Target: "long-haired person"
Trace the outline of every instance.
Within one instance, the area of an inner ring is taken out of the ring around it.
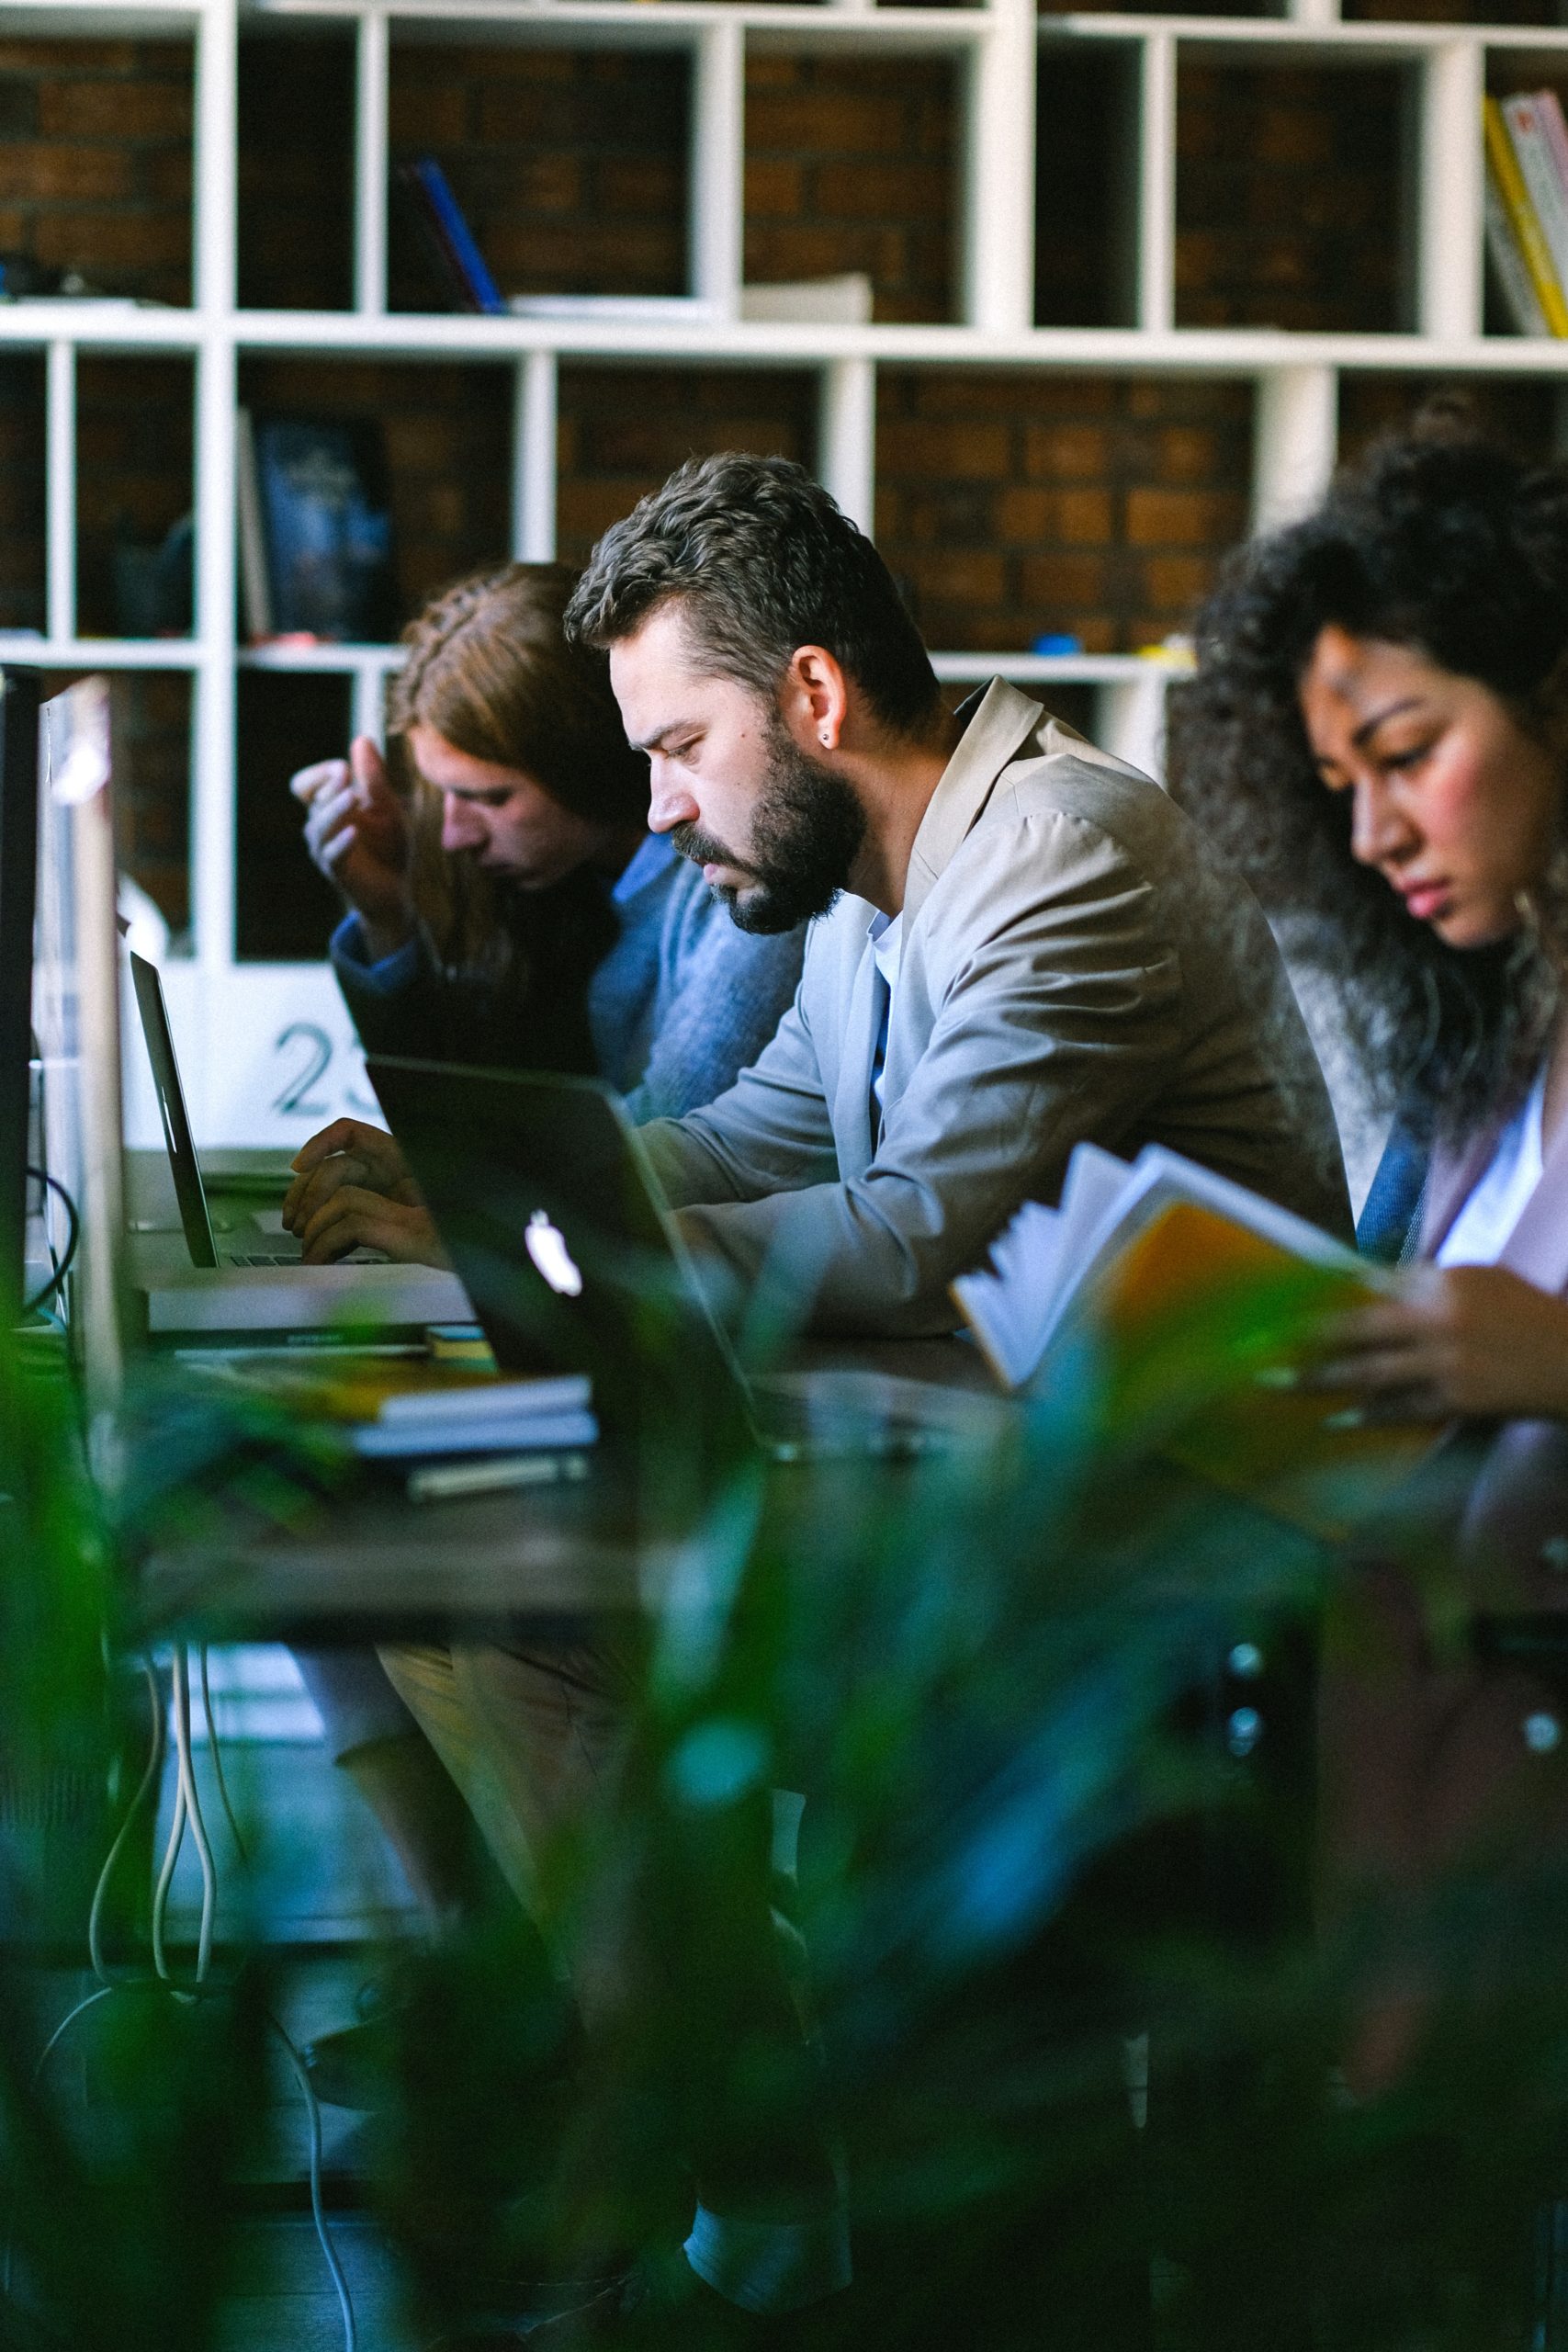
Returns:
[[[333,965],[366,1048],[422,1057],[600,1075],[626,1095],[634,1120],[680,1114],[720,1094],[771,1038],[799,979],[804,929],[768,938],[738,933],[694,868],[649,828],[649,762],[629,747],[603,657],[568,643],[560,621],[576,577],[566,566],[510,564],[466,578],[436,598],[406,630],[407,661],[393,680],[388,721],[397,757],[394,775],[368,738],[294,776],[312,858],[345,898],[347,911],[331,944]],[[406,1199],[402,1165],[378,1129],[340,1120],[306,1144],[286,1216],[314,1261],[367,1243],[400,1259],[429,1251],[429,1223]]]
[[[294,776],[311,856],[347,902],[331,954],[366,1048],[423,1057],[599,1075],[620,1090],[635,1119],[684,1113],[721,1093],[770,1040],[799,979],[804,929],[765,938],[739,932],[692,865],[649,830],[649,762],[629,747],[603,657],[568,643],[560,621],[576,576],[564,566],[510,564],[479,571],[440,594],[405,630],[407,657],[389,695],[390,768],[368,738]],[[441,1921],[469,1900],[467,1819],[449,1781],[371,1652],[300,1655],[333,1751],[378,1815],[427,1912]],[[389,1136],[360,1122],[339,1120],[306,1144],[284,1214],[312,1261],[333,1258],[364,1242],[398,1258],[433,1254],[434,1233]],[[322,2057],[322,2089],[345,2088],[337,2059]]]
[[[1562,1851],[1568,1789],[1549,1636],[1528,1665],[1487,1630],[1559,1616],[1568,1657],[1568,469],[1514,458],[1439,418],[1379,448],[1339,481],[1315,514],[1240,551],[1201,618],[1198,673],[1174,724],[1174,787],[1224,836],[1257,889],[1344,979],[1346,1015],[1397,1124],[1387,1166],[1414,1214],[1395,1295],[1348,1318],[1331,1336],[1323,1378],[1359,1390],[1370,1411],[1459,1424],[1442,1454],[1446,1504],[1411,1573],[1367,1565],[1347,1579],[1344,1600],[1360,1631],[1325,1679],[1325,1844],[1334,1889],[1422,1908],[1449,1870],[1500,1849],[1520,1860]],[[1399,2067],[1427,2012],[1417,1965],[1371,2006],[1358,2063],[1371,2082]]]

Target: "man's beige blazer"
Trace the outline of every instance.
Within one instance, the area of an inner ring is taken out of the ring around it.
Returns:
[[[1005,682],[991,682],[940,782],[914,842],[902,918],[901,960],[887,1027],[881,1132],[874,1146],[873,1072],[883,1000],[869,934],[876,910],[847,894],[811,930],[797,999],[759,1060],[708,1108],[642,1130],[656,1170],[694,1247],[720,1256],[749,1288],[765,1273],[809,1311],[818,1330],[913,1336],[953,1329],[949,1281],[979,1261],[1022,1200],[1055,1201],[1072,1148],[1085,1137],[1125,1157],[1159,1141],[1342,1234],[1350,1221],[1336,1127],[1322,1078],[1272,935],[1247,888],[1155,783],[1087,742]]]

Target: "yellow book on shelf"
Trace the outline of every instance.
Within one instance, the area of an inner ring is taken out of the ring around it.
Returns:
[[[1486,96],[1483,101],[1484,135],[1487,161],[1550,331],[1554,337],[1568,338],[1568,307],[1536,209],[1526,186],[1500,106],[1495,98]]]

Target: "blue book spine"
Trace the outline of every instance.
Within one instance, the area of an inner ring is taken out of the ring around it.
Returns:
[[[479,311],[491,314],[504,314],[506,307],[439,164],[432,157],[421,157],[413,167],[470,288]]]

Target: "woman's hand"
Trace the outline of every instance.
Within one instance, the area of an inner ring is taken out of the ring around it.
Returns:
[[[290,791],[306,808],[305,842],[314,863],[359,915],[372,960],[378,960],[403,944],[413,929],[413,910],[406,872],[408,836],[402,807],[392,789],[382,757],[371,739],[360,736],[352,743],[348,759],[322,761],[299,771],[290,779]]]
[[[451,1262],[442,1248],[433,1221],[424,1206],[390,1200],[385,1194],[345,1183],[334,1191],[310,1217],[302,1231],[304,1263],[329,1264],[359,1248],[375,1249],[395,1261],[449,1268]]]
[[[1323,1358],[1312,1369],[1313,1385],[1359,1393],[1377,1418],[1444,1420],[1457,1417],[1568,1419],[1568,1302],[1499,1267],[1425,1268],[1407,1277],[1397,1295],[1333,1320],[1322,1335]]]
[[[282,1206],[284,1228],[303,1238],[313,1218],[339,1191],[348,1186],[412,1208],[422,1206],[421,1197],[395,1140],[389,1133],[345,1117],[333,1123],[308,1140],[290,1163],[297,1172]]]

